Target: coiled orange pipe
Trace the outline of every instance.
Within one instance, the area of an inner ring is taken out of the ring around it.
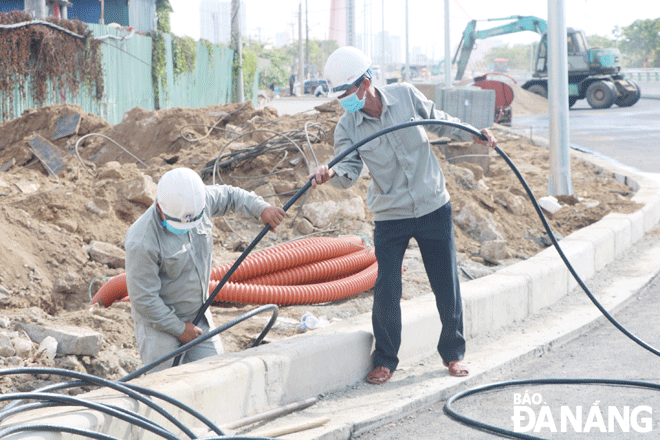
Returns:
[[[338,279],[351,275],[367,267],[376,261],[375,252],[364,249],[347,255],[323,261],[315,262],[307,265],[295,267],[282,271],[260,276],[242,281],[241,284],[264,285],[276,286],[287,285],[297,285],[310,284]],[[218,281],[222,278],[218,278],[213,281]]]
[[[227,282],[222,288],[216,297],[216,302],[228,302],[258,304],[275,304],[279,306],[313,304],[336,301],[356,295],[374,286],[377,276],[377,263],[375,262],[367,268],[348,277],[326,283],[292,286],[271,286],[255,285]],[[219,282],[213,280],[210,289],[214,289]]]
[[[252,304],[308,304],[332,301],[349,297],[373,287],[377,271],[366,273],[375,263],[375,252],[363,249],[364,243],[359,236],[335,238],[321,237],[301,240],[276,246],[259,251],[245,259],[231,278],[233,282],[225,284],[213,302],[238,302]],[[94,296],[90,304],[100,303],[107,307],[116,301],[127,297],[126,273],[115,276],[105,283]],[[212,268],[209,295],[233,263]],[[255,286],[260,284],[264,289],[241,289],[234,286],[242,286],[236,280]],[[284,298],[274,302],[264,301],[264,298]],[[305,290],[287,288],[294,287],[304,287],[294,285],[305,285]],[[229,300],[225,295],[225,291],[231,291]],[[326,281],[320,284],[312,284],[320,281]],[[244,269],[238,272],[245,265]]]
[[[355,252],[363,248],[364,244],[360,237],[349,237],[320,241],[316,240],[305,243],[299,243],[293,247],[285,245],[293,245],[295,242],[253,253],[244,259],[228,281],[236,282],[310,263],[325,260]],[[233,262],[212,268],[210,280],[220,280],[232,266]]]

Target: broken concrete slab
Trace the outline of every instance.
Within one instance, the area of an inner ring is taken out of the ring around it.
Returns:
[[[15,158],[12,158],[1,167],[0,168],[0,172],[4,172],[11,168],[15,163]]]
[[[35,182],[21,181],[15,184],[23,194],[29,194],[35,192],[39,189],[40,185]]]
[[[35,156],[43,163],[50,174],[56,175],[63,170],[63,162],[66,161],[69,155],[62,151],[45,139],[38,135],[27,142],[31,147],[30,149]]]
[[[63,116],[57,119],[56,124],[56,130],[51,140],[57,140],[66,137],[71,136],[78,133],[79,128],[81,120],[81,114],[72,114]]]
[[[96,356],[100,351],[103,341],[103,336],[98,332],[83,328],[68,326],[57,326],[57,328],[52,327],[18,322],[14,322],[15,327],[23,330],[27,333],[31,340],[37,343],[41,343],[46,337],[51,336],[57,341],[57,354],[62,355],[85,355]]]
[[[92,260],[107,265],[112,268],[125,268],[125,251],[118,247],[109,243],[97,241],[92,241],[87,248],[87,252]]]
[[[153,204],[156,198],[157,186],[149,175],[143,175],[140,179],[124,182],[118,182],[117,187],[127,200],[147,206]]]

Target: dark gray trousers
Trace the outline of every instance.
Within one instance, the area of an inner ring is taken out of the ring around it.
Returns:
[[[378,275],[375,285],[372,321],[375,340],[375,351],[374,362],[375,366],[384,366],[393,371],[397,368],[399,360],[397,355],[401,342],[401,313],[402,277],[401,270],[404,253],[412,237],[417,241],[432,290],[435,296],[437,308],[439,312],[442,328],[437,349],[443,361],[448,362],[463,359],[465,351],[465,340],[463,334],[463,317],[456,258],[451,204],[447,203],[436,211],[419,218],[375,222],[374,237],[376,256],[378,263]]]

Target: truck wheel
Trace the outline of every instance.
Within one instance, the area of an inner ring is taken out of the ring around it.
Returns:
[[[614,102],[616,92],[613,85],[607,82],[601,81],[595,81],[587,87],[586,96],[589,105],[593,108],[602,109],[611,107]]]
[[[530,86],[526,89],[530,92],[541,96],[545,98],[547,98],[547,88],[542,85],[538,84],[534,84]]]
[[[619,96],[615,100],[615,104],[620,107],[629,107],[635,104],[639,99],[641,95],[640,89],[638,85],[632,80],[627,81],[635,88],[635,92],[627,91]]]

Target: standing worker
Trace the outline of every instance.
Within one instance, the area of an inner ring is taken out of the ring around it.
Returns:
[[[226,185],[206,186],[196,172],[187,168],[176,168],[165,173],[158,182],[156,202],[129,228],[125,238],[126,260],[126,279],[137,343],[142,361],[146,366],[215,328],[208,307],[197,327],[191,322],[208,298],[213,246],[212,217],[225,215],[229,211],[242,210],[245,214],[259,218],[274,230],[284,218],[284,210],[270,205],[252,192]],[[218,335],[186,351],[183,358],[184,363],[223,353],[223,345]],[[156,366],[150,372],[158,371],[172,366],[173,359]]]
[[[451,206],[442,171],[422,126],[414,126],[386,134],[365,144],[330,169],[325,165],[319,166],[309,175],[313,188],[328,181],[339,187],[348,188],[358,180],[364,163],[368,167],[371,177],[367,198],[368,207],[374,214],[374,241],[379,273],[374,288],[372,320],[375,343],[374,368],[367,377],[368,383],[379,384],[387,382],[398,366],[398,352],[401,341],[401,301],[402,287],[401,270],[404,253],[411,238],[416,238],[440,316],[442,328],[437,349],[450,375],[465,376],[470,373],[464,361],[465,348],[462,307],[457,269]],[[337,96],[345,112],[337,124],[334,134],[334,147],[336,156],[358,142],[386,128],[415,120],[432,119],[461,122],[439,110],[414,87],[406,83],[397,83],[377,88],[371,82],[371,60],[355,47],[342,47],[331,54],[325,66],[325,74],[331,83],[329,96]],[[495,148],[497,142],[489,130],[480,130],[489,140],[482,141],[462,130],[439,125],[430,125],[429,129],[441,136],[448,136],[461,141],[474,141]]]
[[[290,96],[294,96],[294,87],[296,76],[293,72],[289,78],[289,86]]]

